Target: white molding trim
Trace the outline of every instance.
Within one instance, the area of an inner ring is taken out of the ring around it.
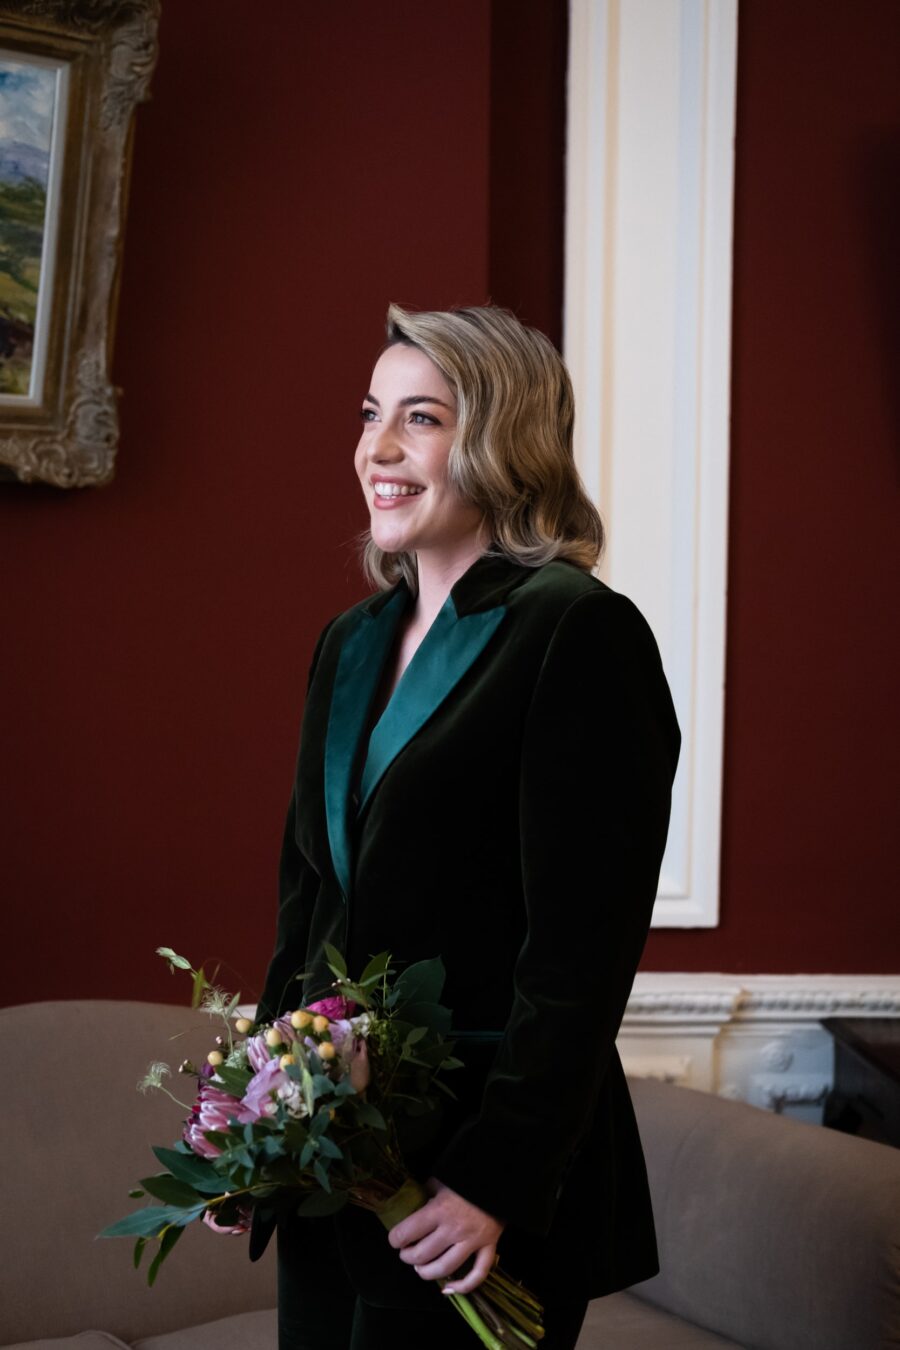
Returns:
[[[758,975],[735,976],[712,973],[637,972],[624,1021],[634,1024],[672,1018],[697,1024],[711,1022],[816,1021],[824,1017],[877,1016],[900,1016],[900,975]]]
[[[900,975],[733,975],[717,973],[638,972],[616,1042],[626,1075],[656,1078],[706,1091],[813,1122],[821,1122],[822,1108],[833,1081],[834,1046],[830,1034],[820,1025],[822,1017],[900,1017]]]
[[[576,454],[580,473],[608,528],[608,546],[599,576],[637,602],[659,641],[683,736],[669,836],[653,923],[662,927],[716,926],[718,914],[726,586],[733,161],[737,0],[570,0],[564,351],[577,393]]]

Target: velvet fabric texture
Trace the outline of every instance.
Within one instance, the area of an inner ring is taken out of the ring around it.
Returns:
[[[571,1296],[597,1297],[653,1276],[659,1270],[652,1210],[639,1136],[615,1041],[648,932],[668,827],[680,732],[656,642],[635,604],[565,560],[531,568],[485,553],[458,579],[365,744],[370,711],[403,614],[415,603],[404,581],[357,604],[326,624],[314,652],[281,860],[277,940],[257,1015],[269,1020],[331,984],[321,944],[327,940],[345,953],[352,978],[375,952],[391,950],[395,968],[440,954],[447,969],[443,1000],[452,1010],[461,1068],[448,1079],[459,1100],[447,1104],[435,1133],[407,1159],[421,1180],[432,1175],[507,1224],[497,1247],[503,1266],[540,1294],[565,1284]],[[389,1245],[377,1217],[349,1206],[334,1218],[345,1263],[362,1298],[378,1306],[427,1307],[437,1295]],[[250,1239],[253,1259],[264,1249],[274,1224],[257,1216]]]
[[[431,1289],[427,1307],[405,1308],[375,1306],[361,1299],[343,1265],[333,1219],[303,1219],[295,1216],[281,1220],[278,1233],[278,1350],[398,1350],[474,1350],[479,1344],[469,1327],[448,1299]],[[587,1308],[586,1300],[569,1300],[566,1289],[560,1289],[558,1300],[545,1306],[545,1337],[540,1341],[541,1350],[575,1350]]]

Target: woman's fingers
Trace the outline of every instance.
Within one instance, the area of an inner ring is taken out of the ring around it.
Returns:
[[[398,1248],[410,1247],[425,1239],[438,1229],[439,1221],[435,1211],[430,1202],[417,1210],[395,1225],[388,1232],[388,1240],[391,1246]]]
[[[418,1267],[435,1261],[448,1251],[453,1251],[462,1244],[463,1239],[455,1238],[443,1230],[436,1230],[419,1240],[408,1244],[399,1251],[401,1261]],[[466,1250],[470,1251],[474,1249],[474,1244],[470,1243]],[[457,1255],[457,1266],[463,1257]]]
[[[456,1242],[430,1259],[426,1256],[413,1263],[417,1274],[422,1278],[430,1280],[446,1278],[458,1270],[468,1256],[471,1249],[461,1242]]]
[[[496,1251],[495,1244],[490,1244],[478,1249],[472,1270],[460,1278],[452,1277],[448,1284],[443,1287],[442,1292],[446,1294],[454,1293],[467,1294],[471,1292],[481,1284],[490,1272],[494,1264]]]

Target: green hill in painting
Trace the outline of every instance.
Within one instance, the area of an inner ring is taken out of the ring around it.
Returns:
[[[46,190],[33,178],[17,182],[0,182],[0,393],[27,394],[29,385],[46,207]]]

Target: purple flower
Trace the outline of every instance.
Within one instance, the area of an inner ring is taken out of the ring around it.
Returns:
[[[245,1113],[241,1120],[255,1120],[274,1114],[277,1108],[277,1104],[271,1095],[289,1081],[287,1074],[281,1069],[279,1059],[271,1058],[254,1076],[248,1085],[240,1104]]]
[[[245,1044],[248,1060],[255,1073],[261,1072],[273,1057],[273,1048],[268,1045],[265,1039],[265,1030],[252,1037],[248,1037]],[[285,1015],[275,1021],[272,1025],[281,1033],[283,1041],[287,1045],[293,1044],[296,1039],[296,1035],[291,1025],[290,1015]]]
[[[342,1058],[346,1057],[354,1038],[354,1027],[348,1019],[334,1020],[329,1027],[329,1038]]]
[[[247,1039],[245,1043],[248,1061],[255,1073],[260,1072],[271,1059],[271,1050],[265,1041],[264,1034],[259,1034]]]

